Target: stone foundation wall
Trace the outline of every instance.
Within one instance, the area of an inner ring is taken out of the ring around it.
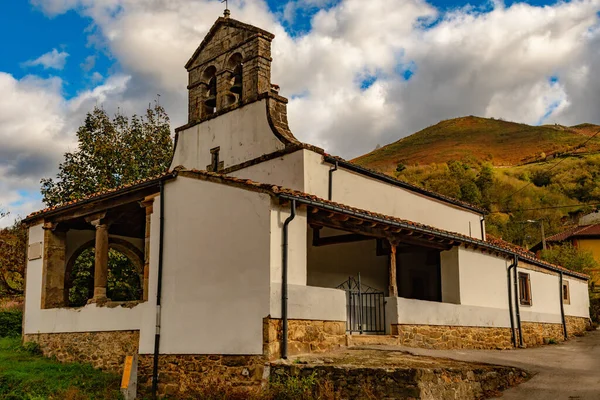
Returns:
[[[568,336],[570,337],[574,335],[581,335],[591,326],[591,322],[589,318],[568,316],[565,316],[565,319],[567,327]]]
[[[38,343],[44,356],[49,357],[54,357],[61,362],[72,362],[89,363],[95,368],[120,374],[123,369],[125,355],[133,355],[138,353],[139,337],[139,331],[111,331],[109,332],[91,332],[27,334],[23,335],[23,341]]]
[[[521,324],[523,335],[523,342],[525,346],[529,347],[547,344],[553,342],[555,343],[564,341],[564,333],[562,324],[548,323],[538,323],[522,321]]]
[[[346,323],[342,321],[289,320],[288,321],[288,355],[304,354],[308,353],[323,352],[344,346],[346,346]],[[281,354],[282,326],[282,320],[266,318],[263,321],[263,343],[264,353],[270,360],[280,358]]]
[[[232,386],[255,386],[260,384],[269,377],[266,357],[259,355],[238,356],[230,355],[159,355],[159,395],[179,395],[184,394],[189,397],[205,395],[210,392],[211,385],[226,383]],[[138,384],[142,390],[150,388],[152,383],[153,355],[140,355],[138,359]]]
[[[398,336],[398,344],[404,346],[437,349],[458,349],[462,348],[481,349],[512,349],[511,334],[510,328],[478,327],[448,326],[418,325],[412,325],[394,324],[391,328],[391,333]]]

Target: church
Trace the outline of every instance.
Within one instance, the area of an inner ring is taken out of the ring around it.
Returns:
[[[23,340],[38,343],[44,353],[61,361],[79,361],[120,373],[126,355],[136,356],[140,384],[157,385],[162,393],[188,392],[205,377],[217,375],[237,384],[253,384],[269,379],[269,361],[304,353],[321,352],[368,342],[440,349],[509,349],[565,340],[584,331],[589,323],[588,276],[542,261],[529,251],[485,235],[485,210],[366,169],[296,139],[287,122],[287,101],[270,81],[272,33],[232,19],[228,13],[218,19],[187,63],[189,104],[187,124],[177,128],[172,167],[162,175],[31,214],[25,221],[29,230]],[[107,290],[109,249],[117,249],[135,265],[141,289],[139,298],[122,302],[110,298]],[[84,250],[94,248],[93,286],[85,305],[73,305],[68,300],[75,260]]]

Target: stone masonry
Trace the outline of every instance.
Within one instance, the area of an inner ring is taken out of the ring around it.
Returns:
[[[398,336],[398,344],[404,346],[437,349],[458,349],[462,348],[481,349],[508,349],[512,348],[510,328],[448,326],[418,325],[392,325],[391,333]]]
[[[139,331],[110,331],[108,332],[88,332],[40,334],[26,334],[22,337],[25,343],[30,342],[38,343],[44,356],[49,357],[54,357],[61,362],[70,362],[89,363],[95,368],[120,374],[122,371],[126,355],[133,355],[138,353]]]
[[[164,395],[173,395],[184,394],[189,397],[197,393],[206,393],[206,385],[210,385],[212,381],[225,382],[233,386],[254,386],[259,384],[268,377],[268,370],[266,357],[259,355],[245,356],[223,355],[161,355],[159,359],[159,394]],[[139,355],[138,363],[139,384],[143,387],[151,387],[154,355]]]
[[[346,324],[342,321],[291,320],[288,320],[288,354],[291,355],[323,352],[338,348],[346,345]],[[263,341],[264,353],[270,360],[280,358],[281,354],[282,326],[282,320],[266,318],[263,321]]]

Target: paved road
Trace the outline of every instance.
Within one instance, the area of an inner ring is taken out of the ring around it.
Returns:
[[[503,393],[501,400],[600,400],[600,330],[588,333],[583,337],[574,337],[565,343],[557,345],[551,345],[528,349],[500,351],[474,350],[432,350],[401,347],[394,347],[394,349],[408,352],[412,354],[449,358],[464,361],[472,361],[519,367],[535,374],[534,378]],[[386,346],[376,346],[381,348]]]

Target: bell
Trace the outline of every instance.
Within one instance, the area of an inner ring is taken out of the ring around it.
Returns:
[[[212,108],[216,107],[216,96],[212,95],[205,100],[204,99],[204,103],[207,107]]]
[[[242,92],[242,76],[240,75],[235,75],[234,80],[234,82],[230,89],[231,92],[240,95]]]

